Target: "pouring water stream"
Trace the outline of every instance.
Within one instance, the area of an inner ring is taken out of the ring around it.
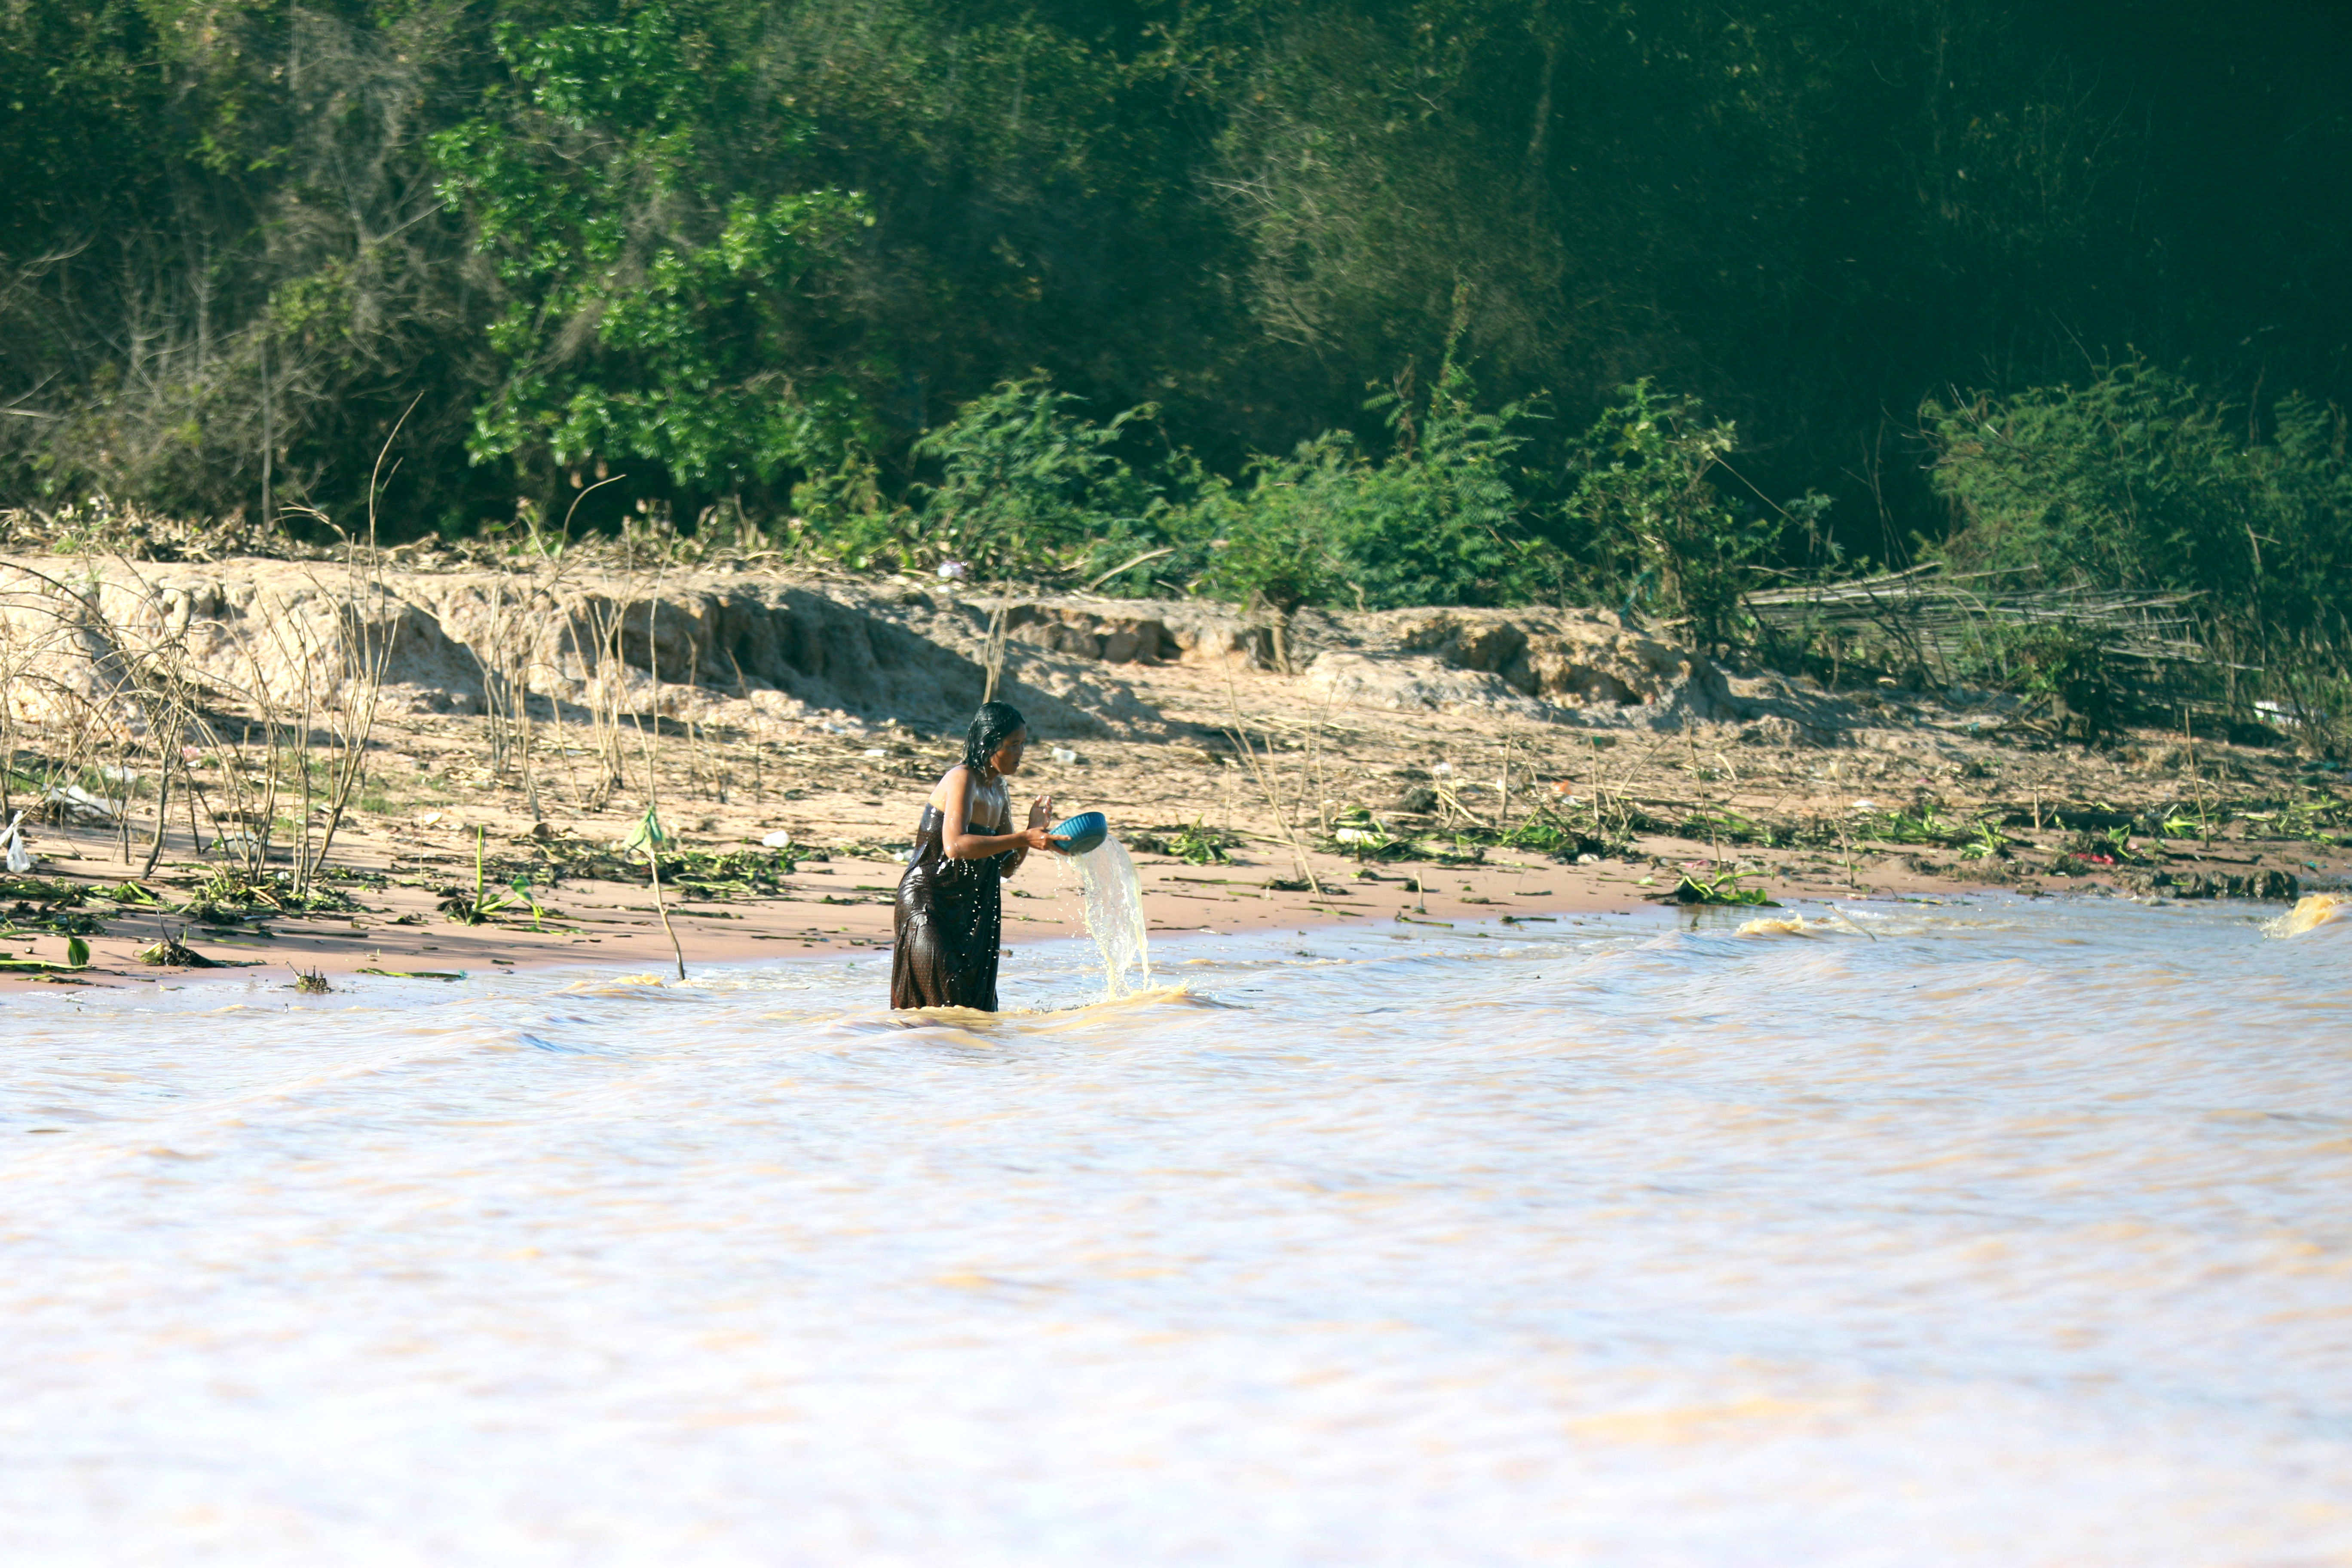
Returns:
[[[1146,920],[1140,899],[1139,880],[1130,858],[1117,837],[1106,837],[1097,847],[1085,853],[1063,857],[1076,873],[1084,922],[1100,957],[1105,977],[1105,1000],[1114,1000],[1150,988],[1151,977]]]

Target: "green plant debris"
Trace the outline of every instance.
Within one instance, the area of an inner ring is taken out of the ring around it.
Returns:
[[[0,876],[0,899],[53,906],[69,906],[83,903],[87,890],[79,884],[61,879],[45,879],[28,876]]]
[[[666,830],[660,847],[658,869],[661,884],[706,900],[771,895],[784,891],[784,879],[804,860],[824,860],[827,854],[794,847],[772,849],[756,846],[718,850],[685,847]],[[643,886],[648,879],[642,853],[646,841],[642,818],[626,837],[614,845],[599,845],[564,837],[532,845],[532,858],[488,856],[483,882],[529,889],[554,887],[566,879],[604,880]],[[856,858],[898,860],[901,847],[840,846],[838,852]]]
[[[357,911],[362,908],[350,893],[322,879],[314,880],[307,889],[297,890],[293,875],[287,871],[247,872],[234,867],[215,867],[173,911],[199,923],[234,925],[274,914]]]
[[[1745,885],[1742,874],[1733,869],[1712,874],[1685,872],[1664,898],[1664,901],[1695,905],[1759,907],[1777,907],[1762,888]]]
[[[107,934],[105,925],[95,916],[68,910],[40,908],[19,902],[8,911],[0,931],[12,932],[43,931],[53,934],[79,937]]]
[[[1996,824],[1989,818],[1976,824],[1972,837],[1959,847],[1959,854],[1964,859],[1981,860],[2010,858],[2015,843],[2001,833]]]
[[[1484,864],[1489,848],[1529,849],[1565,862],[1611,853],[1613,847],[1547,807],[1539,808],[1514,826],[1499,829],[1468,822],[1439,831],[1405,828],[1362,806],[1351,806],[1334,817],[1330,831],[1316,842],[1320,850],[1366,862],[1410,862],[1453,866]]]
[[[486,924],[500,914],[528,910],[533,931],[542,930],[545,920],[562,916],[540,903],[530,878],[518,872],[500,886],[488,882],[483,830],[477,828],[476,878],[471,889],[443,887],[437,906],[450,921],[469,925]]]
[[[466,977],[463,972],[400,971],[373,967],[358,969],[359,973],[382,977],[426,979],[447,982],[463,981]]]
[[[186,946],[178,933],[168,935],[137,953],[139,962],[147,965],[163,967],[208,968],[226,966],[220,962],[206,956]]]
[[[1193,866],[1229,865],[1233,858],[1231,851],[1236,841],[1223,830],[1205,828],[1198,816],[1192,824],[1143,829],[1131,834],[1128,841],[1132,847],[1144,852],[1162,855]]]

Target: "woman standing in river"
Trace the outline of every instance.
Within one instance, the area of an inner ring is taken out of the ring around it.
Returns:
[[[1017,869],[1032,849],[1059,850],[1048,831],[1050,796],[1031,803],[1026,829],[1013,831],[1007,778],[1018,773],[1028,738],[1022,714],[1006,702],[983,703],[970,725],[962,763],[949,770],[931,794],[916,829],[913,858],[897,890],[891,1000],[894,1008],[955,1005],[994,1012],[1001,934],[1001,880]]]

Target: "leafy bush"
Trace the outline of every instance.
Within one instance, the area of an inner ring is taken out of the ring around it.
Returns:
[[[1958,665],[1958,674],[1976,684],[2015,691],[2046,705],[2063,732],[2089,744],[2116,734],[2140,713],[2129,680],[2098,635],[2074,625],[2019,626],[1993,623],[1973,634]]]
[[[2085,385],[2037,386],[2007,397],[1979,396],[1963,406],[1925,405],[1925,425],[1936,456],[1931,478],[1958,522],[1944,552],[1956,565],[2011,572],[2021,584],[2194,591],[2206,596],[2208,616],[2279,633],[2340,629],[2340,587],[2352,565],[2352,471],[2343,413],[2291,395],[2268,409],[2269,439],[2250,429],[2247,416],[2179,375],[2137,360],[2105,369]]]
[[[1570,466],[1576,476],[1564,511],[1577,545],[1607,591],[1628,607],[1685,617],[1695,640],[1712,650],[1730,645],[1744,628],[1739,599],[1754,581],[1755,568],[1779,543],[1780,523],[1726,502],[1713,482],[1725,457],[1738,448],[1736,426],[1709,418],[1697,398],[1662,396],[1646,378],[1621,389],[1622,401],[1601,416],[1576,448]]]
[[[835,463],[816,468],[793,491],[803,544],[859,569],[879,566],[927,571],[953,562],[968,580],[1051,579],[1097,572],[1106,561],[1152,549],[1165,538],[1168,510],[1160,484],[1138,473],[1114,450],[1133,426],[1151,421],[1155,409],[1139,405],[1098,424],[1077,413],[1084,400],[1055,389],[1043,374],[1004,382],[961,407],[948,425],[927,433],[913,445],[914,456],[939,464],[937,482],[912,484],[896,502],[887,494],[879,465],[863,444],[851,443]]]
[[[1075,569],[1105,554],[1152,548],[1164,503],[1158,488],[1139,476],[1113,451],[1131,426],[1156,416],[1150,404],[1130,408],[1098,425],[1073,412],[1084,400],[1055,390],[1042,374],[1004,383],[962,407],[952,422],[916,441],[915,456],[940,463],[941,479],[915,491],[914,550],[922,562],[957,558],[992,574],[1039,574]]]
[[[1415,401],[1407,382],[1367,405],[1386,414],[1393,449],[1375,462],[1347,432],[1325,432],[1284,458],[1258,458],[1237,486],[1181,451],[1139,472],[1118,450],[1157,410],[1141,405],[1097,424],[1078,412],[1083,401],[1055,390],[1042,374],[1002,384],[914,445],[915,456],[940,465],[937,481],[911,486],[900,505],[887,500],[876,463],[858,447],[803,482],[793,493],[807,543],[852,564],[928,569],[958,561],[973,579],[1082,580],[1114,592],[1148,593],[1158,580],[1189,582],[1193,591],[1288,610],[1306,604],[1381,608],[1420,604],[1509,604],[1558,595],[1566,583],[1566,558],[1528,526],[1524,476],[1512,464],[1528,413],[1521,404],[1479,413],[1470,374],[1449,360],[1425,400]]]
[[[2344,413],[2292,394],[2254,413],[2230,405],[2181,375],[2138,360],[2104,368],[2084,385],[2037,386],[2006,397],[1979,395],[1961,405],[1926,405],[1923,421],[1936,455],[1931,478],[1958,523],[1942,552],[1954,565],[2001,573],[2004,586],[2185,592],[2213,659],[2191,674],[2242,721],[2248,697],[2265,694],[2314,749],[2332,750],[2352,654],[2341,595],[2352,564],[2352,472]],[[2033,627],[1987,637],[1983,663],[2006,684],[2051,699],[2086,741],[2113,731],[2132,716],[2128,688],[2098,644],[2084,632]]]
[[[1564,584],[1567,564],[1553,544],[1528,526],[1527,478],[1512,462],[1525,443],[1517,427],[1533,416],[1528,405],[1514,402],[1490,414],[1476,411],[1473,377],[1450,353],[1425,401],[1416,407],[1408,381],[1371,400],[1367,407],[1385,411],[1393,445],[1390,456],[1375,464],[1342,432],[1329,432],[1300,446],[1288,459],[1259,458],[1244,489],[1214,488],[1202,493],[1189,521],[1195,534],[1211,532],[1213,553],[1198,586],[1221,597],[1259,599],[1283,608],[1309,603],[1381,608],[1414,605],[1499,605],[1558,595]]]

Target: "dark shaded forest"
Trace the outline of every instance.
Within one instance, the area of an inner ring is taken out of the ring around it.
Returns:
[[[1333,605],[1573,598],[1677,614],[1717,642],[1741,634],[1740,595],[1776,574],[1845,574],[1942,558],[2050,585],[2193,592],[2281,636],[2334,639],[2352,538],[2342,416],[2352,360],[2352,16],[2323,0],[1979,3],[1953,0],[1116,0],[1015,5],[977,0],[8,0],[0,8],[0,159],[11,216],[0,265],[0,502],[54,519],[93,500],[300,533],[357,518],[383,451],[383,524],[395,537],[667,521],[679,531],[746,527],[845,562]]]

